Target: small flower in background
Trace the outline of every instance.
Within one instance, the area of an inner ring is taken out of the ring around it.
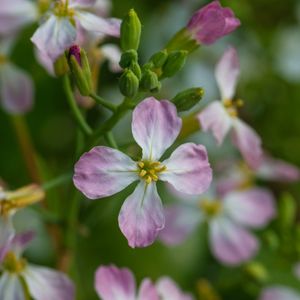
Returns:
[[[1,262],[0,266],[2,273],[0,279],[0,299],[6,300],[7,299],[27,299],[28,297],[32,297],[36,300],[75,300],[75,292],[73,284],[63,273],[47,268],[29,264],[27,262],[22,256],[23,251],[34,236],[32,232],[27,232],[17,235],[15,235]],[[23,279],[27,287],[25,291]]]
[[[96,199],[110,196],[122,190],[135,181],[140,181],[134,192],[125,200],[119,215],[119,225],[121,230],[126,237],[131,247],[144,247],[153,243],[159,232],[164,226],[164,215],[161,200],[157,192],[156,184],[158,180],[166,181],[173,185],[177,190],[190,194],[202,194],[209,186],[212,179],[212,174],[205,147],[191,143],[187,143],[180,146],[173,152],[169,159],[159,161],[164,152],[173,144],[181,129],[181,120],[177,115],[175,105],[166,100],[159,101],[152,97],[144,100],[133,110],[132,130],[134,138],[143,151],[142,159],[136,162],[120,151],[102,146],[96,147],[82,156],[75,166],[74,183],[77,188],[90,199]]]
[[[218,85],[221,92],[222,102],[215,101],[210,104],[202,111],[198,115],[198,119],[202,128],[205,132],[211,130],[219,145],[221,145],[228,132],[232,129],[232,140],[234,144],[240,151],[242,155],[250,167],[254,169],[259,167],[262,159],[261,139],[254,130],[241,120],[238,117],[238,108],[242,105],[242,101],[240,99],[236,100],[233,99],[240,70],[239,62],[236,50],[231,46],[223,55],[216,67],[215,74]]]
[[[1,105],[6,112],[12,114],[23,114],[31,110],[33,103],[34,93],[34,89],[33,82],[29,74],[12,63],[10,62],[8,57],[11,51],[12,46],[14,41],[10,38],[0,40],[0,101]]]
[[[224,196],[215,196],[209,195],[198,200],[193,199],[194,206],[181,203],[170,205],[165,209],[166,223],[165,228],[161,231],[160,236],[161,241],[170,246],[178,244],[184,241],[187,237],[196,227],[201,222],[207,221],[209,225],[209,241],[212,252],[217,259],[224,264],[234,266],[246,261],[255,255],[259,247],[258,239],[250,232],[248,228],[262,228],[268,224],[270,220],[274,218],[276,214],[274,200],[272,195],[268,190],[261,188],[254,187],[241,191],[232,191]],[[183,201],[186,197],[182,194]]]
[[[258,299],[259,300],[299,300],[300,298],[300,293],[290,288],[283,286],[269,286],[271,287],[264,288],[261,294]]]
[[[195,40],[197,40],[199,44],[209,45],[213,43],[217,40],[229,34],[235,30],[240,24],[240,19],[236,18],[232,10],[228,8],[224,8],[221,6],[219,1],[214,1],[199,10],[193,15],[188,24],[187,28]]]
[[[138,291],[137,291],[134,277],[131,271],[126,268],[118,268],[112,265],[110,266],[100,266],[97,270],[95,276],[95,288],[99,297],[103,300],[170,300],[168,299],[177,300],[193,300],[192,296],[184,293],[178,288],[174,281],[167,277],[163,277],[159,279],[156,285],[148,278],[143,280]]]

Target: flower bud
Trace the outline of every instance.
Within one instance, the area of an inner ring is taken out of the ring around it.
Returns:
[[[132,62],[129,68],[130,68],[137,77],[140,80],[142,76],[141,68],[140,67],[138,63],[136,62]]]
[[[204,90],[201,88],[191,88],[177,94],[172,100],[172,101],[175,105],[177,109],[177,111],[185,111],[190,109],[198,103],[202,98],[204,94]]]
[[[129,69],[128,69],[126,70],[125,70],[121,77],[119,81],[119,87],[122,94],[127,97],[133,97],[137,94],[139,87],[139,80],[135,74]]]
[[[80,93],[83,96],[89,96],[92,91],[92,78],[89,64],[87,56],[84,50],[79,47],[80,46],[75,45],[70,48],[68,53],[67,54],[69,67],[72,75]]]
[[[280,197],[279,202],[279,213],[278,220],[281,230],[286,231],[290,230],[294,225],[294,224],[296,217],[297,204],[293,196],[287,193],[285,193]]]
[[[64,75],[68,73],[69,69],[67,60],[66,59],[65,55],[61,55],[54,63],[54,71],[55,75],[59,77]]]
[[[159,81],[157,75],[152,71],[148,69],[143,72],[143,73],[141,81],[141,86],[144,90],[148,90],[152,91],[157,89],[159,86]]]
[[[126,51],[132,49],[137,50],[139,46],[141,33],[141,24],[139,19],[134,9],[131,9],[127,15],[125,17],[122,22],[121,27],[121,47],[123,51]]]
[[[136,50],[130,49],[132,50],[128,50],[122,54],[121,59],[119,65],[124,69],[129,67],[133,62],[137,62],[138,58],[138,55]]]
[[[180,50],[178,51],[173,51],[169,54],[166,62],[163,66],[162,71],[162,77],[171,77],[176,74],[179,70],[181,70],[184,65],[185,64],[188,52],[184,50]]]
[[[162,50],[156,53],[150,58],[150,62],[152,62],[154,67],[157,68],[161,68],[164,64],[166,61],[168,57],[168,53],[167,50]]]
[[[268,278],[268,273],[265,267],[261,264],[257,262],[250,262],[245,266],[244,270],[248,276],[258,282],[265,282]]]

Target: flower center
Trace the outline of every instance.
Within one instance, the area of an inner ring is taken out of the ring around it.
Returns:
[[[205,214],[207,217],[211,218],[217,216],[222,210],[222,205],[220,201],[216,200],[213,201],[206,199],[202,200],[201,200],[199,204],[200,208]]]
[[[39,12],[41,15],[47,12],[50,7],[50,1],[48,0],[39,0],[38,3],[38,8]]]
[[[225,99],[224,101],[223,99],[223,104],[227,111],[231,117],[237,117],[238,115],[238,109],[244,105],[243,100],[239,99],[233,99],[235,100],[229,99]]]
[[[10,273],[20,273],[25,269],[26,265],[26,260],[22,258],[17,258],[17,256],[12,252],[8,252],[5,257],[3,261],[3,266],[4,270]]]
[[[152,181],[156,181],[155,182],[159,179],[159,174],[164,171],[166,170],[166,166],[157,161],[151,162],[153,161],[148,161],[144,160],[146,161],[140,161],[137,163],[138,167],[138,172],[140,177],[143,178],[149,185]]]
[[[73,18],[75,13],[74,9],[70,8],[69,9],[68,2],[67,0],[65,3],[61,1],[57,1],[55,4],[54,9],[54,14],[59,17],[69,17],[71,21]]]

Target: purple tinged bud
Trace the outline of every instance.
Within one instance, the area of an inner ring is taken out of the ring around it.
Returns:
[[[77,45],[72,45],[69,49],[68,58],[70,59],[71,56],[74,56],[76,59],[79,65],[80,64],[81,66],[81,48]]]
[[[187,25],[187,29],[198,43],[206,45],[212,44],[219,39],[229,34],[235,30],[240,24],[240,19],[236,18],[233,12],[230,8],[224,8],[220,5],[219,1],[214,1],[207,5],[196,12],[194,14]]]

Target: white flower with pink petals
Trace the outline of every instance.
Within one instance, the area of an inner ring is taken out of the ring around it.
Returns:
[[[125,200],[119,215],[119,225],[121,230],[126,237],[131,247],[144,247],[153,243],[159,232],[164,226],[165,221],[162,203],[157,191],[156,182],[160,180],[168,182],[178,190],[190,194],[202,194],[209,186],[212,179],[212,172],[209,164],[206,150],[204,146],[191,143],[187,143],[180,146],[174,151],[168,159],[160,160],[164,152],[173,144],[181,129],[182,122],[177,113],[175,105],[166,100],[159,101],[152,97],[144,100],[133,110],[132,130],[133,136],[143,151],[142,158],[136,162],[126,155],[118,150],[102,146],[96,147],[83,155],[75,166],[74,183],[76,187],[90,199],[96,199],[110,196],[119,192],[135,181],[139,182],[134,192]]]
[[[218,144],[221,145],[225,137],[231,129],[232,140],[235,145],[240,151],[247,163],[253,168],[259,167],[262,158],[261,139],[254,130],[241,120],[238,117],[238,109],[242,102],[233,98],[235,93],[237,81],[239,75],[240,69],[238,57],[236,50],[231,46],[223,55],[216,67],[215,74],[216,78],[221,94],[221,101],[215,101],[208,105],[203,111],[198,114],[198,119],[204,131],[211,131],[216,139]]]
[[[264,289],[263,290],[259,298],[259,300],[300,300],[300,293],[290,288],[283,286],[271,286]]]
[[[166,221],[165,227],[160,234],[160,239],[166,244],[171,246],[183,242],[186,238],[196,227],[200,223],[207,220],[209,225],[209,241],[212,252],[217,259],[224,264],[234,266],[246,261],[255,255],[259,247],[258,239],[250,232],[249,228],[263,228],[269,221],[275,217],[275,209],[273,196],[270,192],[262,188],[251,188],[243,191],[233,191],[227,194],[223,197],[212,197],[211,195],[194,202],[194,206],[181,203],[170,205],[165,209]]]

